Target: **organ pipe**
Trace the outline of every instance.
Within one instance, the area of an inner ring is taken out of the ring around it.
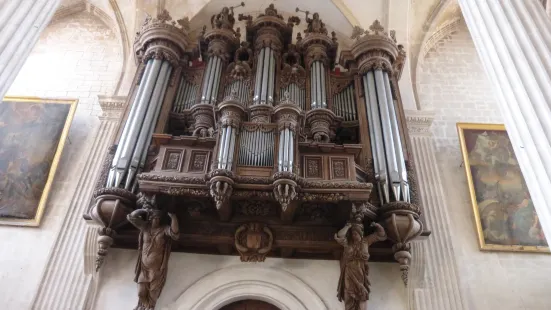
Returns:
[[[161,69],[144,119],[134,151],[131,158],[130,165],[127,178],[126,177],[125,189],[131,190],[134,184],[134,178],[139,168],[142,156],[147,152],[151,139],[152,134],[161,109],[162,103],[166,90],[169,76],[170,76],[171,67],[168,61],[163,61]]]
[[[409,187],[407,180],[407,172],[405,164],[405,158],[397,118],[396,111],[392,97],[388,73],[378,69],[367,72],[363,78],[364,90],[366,94],[366,109],[370,128],[369,129],[375,171],[382,204],[390,202],[390,194],[387,187],[392,188],[393,198],[397,201],[404,201],[409,202],[410,198]]]
[[[397,119],[397,115],[395,109],[391,91],[389,78],[387,72],[384,72],[384,77],[383,77],[386,93],[392,133],[394,144],[394,149],[396,153],[396,157],[398,165],[398,171],[399,181],[401,192],[403,196],[399,195],[395,196],[396,200],[401,200],[409,202],[409,186],[407,180],[407,169],[406,171],[404,152],[402,146],[399,128]]]
[[[202,88],[201,103],[212,104],[216,104],[216,101],[218,93],[218,89],[220,82],[221,75],[223,63],[221,58],[217,56],[213,56],[209,58],[207,66],[203,79]]]
[[[311,65],[310,81],[311,87],[311,105],[312,109],[321,108],[327,108],[326,91],[325,76],[326,72],[325,67],[322,61],[314,61]]]
[[[387,178],[387,171],[385,155],[385,151],[383,145],[383,136],[376,91],[374,74],[370,70],[363,79],[366,102],[366,111],[368,115],[368,120],[370,127],[370,137],[375,174],[376,181],[378,186],[380,199],[382,204],[389,202],[389,196]]]
[[[120,142],[114,157],[111,171],[108,180],[107,187],[115,187],[124,186],[123,179],[127,173],[133,151],[135,149],[139,133],[142,126],[144,117],[150,102],[151,96],[160,71],[162,61],[158,59],[148,61],[147,66],[152,66],[145,79],[140,85],[144,85],[143,91],[137,91],[141,95],[136,97],[134,104],[136,107],[135,113],[127,121],[123,130]]]

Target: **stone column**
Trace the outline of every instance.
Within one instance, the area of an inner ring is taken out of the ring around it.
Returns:
[[[549,240],[551,233],[551,181],[551,103],[551,31],[551,21],[545,11],[537,0],[516,1],[512,0],[491,0],[487,1],[469,0],[458,0],[467,25],[486,72],[492,82],[500,110],[505,120],[505,124],[544,231]]]
[[[455,310],[466,309],[460,288],[458,277],[458,271],[451,237],[449,216],[447,211],[443,187],[435,155],[435,148],[430,131],[430,127],[434,118],[434,113],[415,111],[406,111],[407,124],[412,148],[412,156],[415,163],[420,194],[426,228],[433,232],[427,240],[415,242],[412,246],[413,261],[411,265],[410,276],[408,287],[410,310]]]
[[[103,112],[100,118],[101,122],[95,133],[95,139],[87,159],[84,170],[79,180],[66,215],[51,252],[36,294],[33,300],[32,309],[42,310],[53,309],[89,309],[93,300],[98,276],[95,272],[94,260],[96,252],[92,245],[96,244],[97,228],[88,225],[82,218],[89,208],[97,178],[98,179],[107,149],[112,145],[113,136],[116,131],[118,122],[125,106],[126,97],[113,97],[99,96],[99,101]],[[87,256],[87,252],[93,252]],[[83,258],[83,248],[85,253]]]
[[[3,98],[5,94],[13,82],[44,29],[49,23],[59,5],[60,0],[22,0],[20,1],[3,1],[0,5],[0,98]]]

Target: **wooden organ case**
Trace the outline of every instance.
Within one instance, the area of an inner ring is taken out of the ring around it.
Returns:
[[[398,84],[406,54],[396,42],[393,32],[386,32],[377,21],[366,31],[356,27],[353,34],[354,43],[351,49],[340,53],[339,63],[349,70],[341,73],[334,70],[338,44],[334,31],[331,35],[316,12],[312,17],[306,14],[306,30],[293,40],[293,27],[302,21],[295,15],[285,20],[272,5],[256,17],[240,14],[234,17],[233,8],[226,8],[212,17],[210,29],[204,28],[197,45],[190,41],[188,19],[173,21],[166,11],[145,21],[134,45],[139,66],[125,117],[121,124],[116,144],[110,149],[94,194],[94,201],[86,217],[101,225],[97,265],[99,269],[109,246],[137,248],[139,231],[127,222],[127,216],[139,208],[153,208],[174,214],[179,224],[179,239],[172,243],[172,251],[234,255],[240,255],[243,261],[262,261],[267,257],[339,259],[343,247],[335,241],[335,235],[354,215],[370,232],[369,223],[379,222],[389,238],[370,247],[371,261],[399,261],[406,278],[410,259],[409,242],[418,236],[428,236],[420,218],[418,190]],[[237,18],[246,23],[245,35],[233,27]]]

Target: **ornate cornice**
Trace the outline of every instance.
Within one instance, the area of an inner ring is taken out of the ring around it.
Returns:
[[[430,136],[431,134],[430,128],[435,117],[435,112],[433,111],[405,110],[406,117],[406,121],[408,129],[409,134],[413,136],[418,135],[426,136]]]
[[[102,110],[102,114],[99,118],[108,119],[112,119],[116,120],[120,118],[126,106],[126,102],[127,96],[110,96],[98,95],[99,103]]]
[[[187,17],[173,22],[172,18],[165,9],[158,14],[156,18],[147,17],[142,25],[141,30],[137,33],[134,48],[137,63],[144,62],[151,58],[159,59],[163,59],[171,62],[175,68],[178,66],[179,60],[184,55],[191,43],[189,36],[189,20]]]
[[[347,68],[358,67],[360,74],[373,69],[380,69],[399,76],[403,67],[405,60],[405,53],[400,51],[399,47],[396,40],[394,31],[386,32],[378,20],[375,20],[373,24],[369,27],[369,31],[355,25],[351,38],[356,40],[349,51],[342,51],[340,59],[340,63]],[[395,68],[395,62],[398,62],[397,66]],[[397,68],[398,72],[394,72]]]

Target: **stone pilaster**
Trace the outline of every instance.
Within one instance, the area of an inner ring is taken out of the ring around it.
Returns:
[[[23,0],[21,1],[5,1],[0,7],[0,98],[3,98],[9,88],[38,40],[40,35],[52,18],[61,0]]]
[[[542,227],[547,237],[551,236],[551,190],[551,116],[551,87],[551,22],[540,2],[536,0],[515,1],[511,0],[494,1],[458,0],[468,28],[485,70],[494,87],[498,105],[503,116],[507,131],[530,193]]]
[[[98,228],[88,225],[82,218],[89,208],[96,181],[100,174],[104,156],[112,142],[117,126],[125,105],[126,97],[115,97],[99,96],[100,105],[103,111],[99,127],[95,131],[95,138],[83,171],[73,195],[69,208],[52,249],[36,295],[33,300],[32,309],[42,310],[67,309],[90,309],[93,302],[98,281],[98,275],[94,269],[95,249]]]
[[[422,111],[406,111],[407,124],[411,142],[413,159],[414,159],[426,227],[433,232],[427,240],[419,241],[412,244],[412,251],[413,261],[410,268],[408,290],[410,310],[455,310],[466,309],[460,287],[459,277],[451,236],[450,221],[446,206],[444,192],[435,154],[435,149],[430,127],[434,118],[434,113]]]

